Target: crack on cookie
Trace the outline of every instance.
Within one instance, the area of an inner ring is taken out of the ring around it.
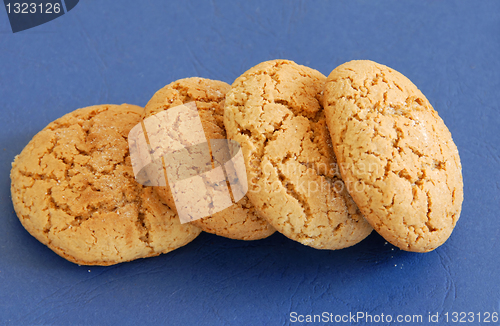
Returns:
[[[303,229],[307,227],[307,223],[310,219],[311,215],[311,209],[308,203],[306,198],[302,195],[300,193],[292,182],[288,182],[286,176],[283,172],[278,166],[274,166],[278,173],[278,177],[284,187],[289,195],[297,201],[301,206],[303,210],[303,214],[306,219],[304,225]],[[302,230],[299,232],[302,233]]]
[[[150,235],[149,230],[146,223],[146,216],[144,212],[140,211],[138,213],[137,219],[135,224],[140,233],[144,232],[144,235],[140,236],[139,239],[143,242],[149,246],[150,242],[149,235]]]
[[[49,204],[47,208],[59,209],[58,208],[58,206],[55,202],[52,196],[52,190],[50,187],[47,191],[46,195],[48,198]],[[51,216],[50,210],[47,215],[47,220],[45,225],[43,228],[42,232],[47,234],[48,233],[49,233],[52,227]]]
[[[427,190],[426,194],[427,200],[427,211],[426,213],[427,221],[425,221],[425,224],[430,232],[434,232],[434,231],[438,230],[438,229],[431,225],[431,218],[432,208],[431,210],[432,201],[431,196]]]

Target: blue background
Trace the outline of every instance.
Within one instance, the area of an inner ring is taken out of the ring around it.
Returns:
[[[477,326],[477,313],[500,311],[500,219],[499,215],[500,173],[499,127],[500,123],[500,1],[383,1],[373,4],[369,1],[133,1],[82,1],[70,12],[49,23],[15,34],[11,31],[5,10],[0,8],[0,219],[0,324],[207,325],[281,325],[291,323],[290,313],[341,315],[360,312],[376,315],[422,315],[426,325],[429,313],[474,312]],[[53,120],[77,108],[104,103],[145,105],[156,90],[179,78],[199,76],[232,83],[235,78],[259,62],[277,58],[289,59],[316,69],[327,75],[338,65],[354,59],[368,59],[390,66],[410,78],[428,98],[448,126],[458,147],[462,159],[465,197],[461,217],[450,239],[435,251],[423,254],[400,251],[375,233],[356,246],[338,251],[320,251],[296,243],[279,234],[254,242],[235,241],[204,233],[188,245],[169,254],[108,267],[78,266],[66,261],[38,242],[23,229],[13,210],[10,195],[10,163],[36,133]],[[361,322],[343,325],[365,325]]]

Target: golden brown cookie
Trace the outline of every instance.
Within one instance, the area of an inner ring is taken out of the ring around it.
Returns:
[[[322,249],[338,249],[354,245],[369,235],[372,229],[363,217],[346,190],[338,172],[321,102],[322,93],[326,77],[316,70],[285,60],[274,60],[258,64],[236,79],[226,97],[225,106],[225,122],[228,138],[235,140],[241,144],[246,165],[249,188],[247,195],[258,210],[279,232],[292,239],[312,247]]]
[[[178,218],[157,196],[150,187],[144,187],[135,182],[130,160],[127,139],[130,129],[141,121],[142,107],[124,104],[122,105],[99,105],[76,110],[54,121],[36,135],[13,161],[11,173],[11,193],[15,210],[23,226],[36,238],[64,258],[75,263],[85,265],[110,265],[139,258],[154,256],[171,251],[186,244],[195,238],[202,231],[193,225],[181,224]]]
[[[420,252],[431,251],[445,242],[450,235],[459,217],[463,198],[463,189],[460,158],[450,133],[442,120],[419,89],[407,78],[393,69],[371,61],[352,61],[335,68],[329,76],[325,87],[324,102],[326,117],[343,178],[353,198],[368,221],[386,240],[404,250]]]
[[[223,122],[223,104],[225,96],[230,86],[224,82],[194,77],[179,80],[172,83],[159,90],[146,105],[143,117],[146,118],[173,107],[195,101],[204,131],[207,139],[226,139],[226,134]],[[248,240],[262,239],[274,233],[275,229],[259,216],[246,196],[235,204],[221,211],[204,218],[190,222],[199,227],[204,231],[233,239]],[[155,187],[160,196],[171,208],[175,210],[175,203],[167,181],[167,187]]]

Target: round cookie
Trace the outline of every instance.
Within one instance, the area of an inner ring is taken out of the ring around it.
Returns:
[[[224,99],[230,86],[224,82],[195,77],[175,81],[156,92],[145,107],[143,117],[146,118],[170,108],[190,102],[195,101],[205,134],[207,139],[226,139],[226,133],[223,121]],[[253,240],[265,238],[274,233],[275,229],[264,219],[259,216],[248,198],[244,196],[241,200],[229,207],[207,217],[190,222],[204,231],[229,238],[243,240]],[[167,187],[154,187],[161,198],[175,211],[175,203],[167,181]]]
[[[83,265],[110,265],[139,258],[154,256],[171,251],[186,244],[195,238],[202,231],[193,225],[181,224],[175,213],[162,203],[151,187],[143,187],[135,181],[130,160],[127,139],[130,129],[141,121],[142,107],[124,104],[122,105],[99,105],[76,110],[54,121],[37,134],[14,160],[11,172],[11,192],[14,208],[22,224],[30,234],[61,256],[72,262]]]
[[[316,70],[285,60],[274,60],[261,63],[252,68],[236,79],[226,97],[224,117],[228,138],[235,140],[241,144],[246,165],[249,188],[247,195],[258,210],[277,230],[286,236],[303,244],[320,249],[340,249],[356,244],[370,234],[372,229],[365,220],[345,188],[337,168],[321,102],[322,93],[326,77]]]
[[[404,250],[419,252],[431,251],[445,242],[450,235],[459,217],[463,198],[463,187],[459,154],[448,129],[426,98],[410,80],[395,70],[371,61],[352,61],[335,68],[329,76],[325,87],[324,100],[325,112],[336,156],[341,167],[341,173],[350,193],[367,220],[387,241]]]

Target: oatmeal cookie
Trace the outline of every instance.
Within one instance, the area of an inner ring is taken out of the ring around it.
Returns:
[[[459,218],[463,199],[463,185],[460,160],[457,148],[447,127],[421,91],[407,78],[393,69],[371,61],[352,61],[335,68],[328,77],[323,98],[327,123],[331,134],[335,153],[341,167],[341,173],[351,195],[370,225],[388,241],[403,250],[419,252],[428,252],[443,244],[449,237]]]
[[[135,182],[129,155],[127,136],[131,128],[141,121],[142,107],[124,104],[120,105],[99,105],[76,110],[52,122],[35,136],[14,160],[11,172],[11,192],[14,208],[22,224],[30,234],[61,256],[72,262],[83,265],[110,265],[169,252],[190,242],[202,231],[191,224],[181,224],[175,213],[153,192],[151,187],[144,187]]]
[[[175,81],[156,92],[147,104],[143,116],[144,120],[158,113],[180,105],[195,101],[205,135],[207,139],[226,139],[226,133],[223,121],[224,99],[230,86],[224,82],[202,78],[193,77]],[[260,217],[248,198],[244,197],[231,206],[223,210],[206,217],[189,222],[205,231],[229,238],[241,240],[253,240],[265,238],[274,233],[275,229],[264,219]],[[167,179],[166,186],[154,187],[161,197],[174,211],[176,206]],[[163,165],[164,171],[163,175],[167,174]]]
[[[246,166],[249,189],[247,195],[260,213],[282,234],[305,245],[320,249],[339,249],[354,245],[370,234],[372,230],[371,226],[367,223],[346,189],[338,171],[324,114],[321,99],[326,77],[316,70],[285,60],[273,60],[258,64],[236,79],[226,97],[224,117],[228,138],[237,141],[241,144]]]

